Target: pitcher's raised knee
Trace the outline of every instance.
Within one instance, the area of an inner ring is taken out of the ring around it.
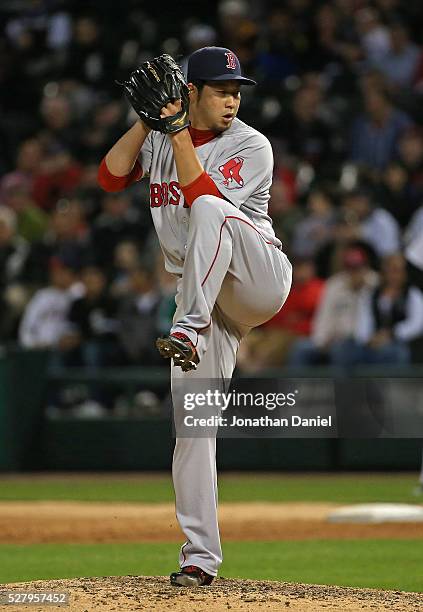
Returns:
[[[190,216],[192,218],[200,217],[201,219],[214,217],[223,220],[226,215],[234,212],[236,209],[233,205],[222,198],[217,197],[213,195],[205,194],[207,195],[202,195],[195,199],[191,207]]]

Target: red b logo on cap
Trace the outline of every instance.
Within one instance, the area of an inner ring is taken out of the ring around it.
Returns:
[[[236,57],[231,51],[225,53],[227,60],[226,68],[230,69],[235,70],[237,65],[236,62]]]

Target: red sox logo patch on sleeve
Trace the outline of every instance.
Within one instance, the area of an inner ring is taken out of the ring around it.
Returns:
[[[240,173],[242,167],[244,162],[244,158],[237,156],[227,161],[224,165],[219,166],[219,170],[223,176],[223,185],[228,189],[238,189],[244,186],[244,181]]]

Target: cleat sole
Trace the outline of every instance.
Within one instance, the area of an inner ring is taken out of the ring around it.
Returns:
[[[173,358],[175,366],[180,366],[183,372],[186,372],[197,369],[197,363],[186,357],[180,352],[180,348],[174,346],[170,338],[160,338],[156,340],[156,346],[158,350],[162,357],[167,358]]]

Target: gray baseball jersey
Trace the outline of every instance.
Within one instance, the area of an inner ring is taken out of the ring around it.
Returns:
[[[268,212],[269,190],[272,182],[273,164],[273,156],[271,146],[267,138],[256,130],[236,118],[229,129],[212,140],[195,148],[197,155],[206,172],[210,175],[223,197],[244,213],[268,240],[277,247],[281,246],[280,241],[276,238]],[[159,132],[152,131],[144,143],[139,158],[144,175],[148,175],[150,180],[150,203],[153,220],[161,246],[165,256],[166,267],[169,272],[181,274],[187,241],[189,208],[180,189],[170,139]]]
[[[264,136],[236,118],[227,131],[195,149],[204,168],[214,181],[222,196],[206,195],[197,197],[191,208],[185,203],[178,181],[170,138],[157,132],[151,132],[143,145],[139,159],[144,173],[150,177],[151,212],[168,271],[179,275],[176,299],[177,306],[171,331],[184,333],[195,346],[200,360],[197,370],[185,372],[171,364],[172,393],[175,425],[184,417],[183,394],[191,389],[194,380],[207,391],[209,382],[218,386],[231,378],[235,365],[239,343],[249,330],[271,318],[281,307],[289,292],[291,281],[291,266],[274,233],[268,213],[269,191],[272,179],[273,159],[270,143]],[[180,566],[196,565],[211,575],[216,575],[222,559],[217,516],[217,484],[215,458],[215,438],[177,436],[173,458],[172,472],[176,499],[176,515],[187,540],[180,552]]]

